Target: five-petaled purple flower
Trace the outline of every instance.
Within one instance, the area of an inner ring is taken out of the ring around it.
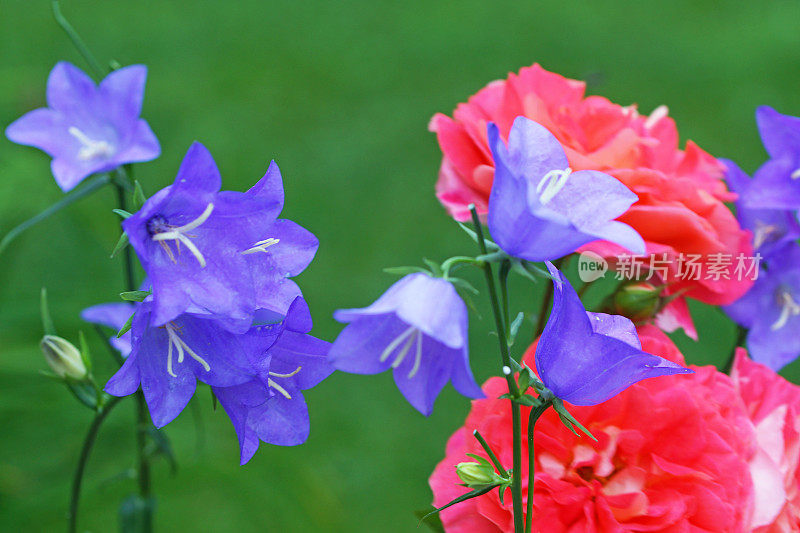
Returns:
[[[451,283],[445,279],[432,277],[424,273],[415,273],[406,276],[393,285],[368,308],[339,310],[334,315],[337,321],[349,323],[338,336],[330,351],[330,362],[336,369],[351,373],[372,374],[393,368],[395,383],[412,406],[427,416],[432,412],[434,401],[446,383],[451,380],[457,391],[470,398],[483,398],[483,393],[473,378],[468,359],[468,320],[466,306]]]
[[[758,195],[759,184],[747,176],[733,161],[720,160],[726,167],[726,180],[732,191],[738,194],[736,205],[737,217],[742,227],[750,230],[753,234],[753,249],[764,256],[769,256],[774,251],[781,248],[785,243],[797,240],[800,235],[800,224],[794,211],[786,209],[749,208],[749,199],[754,195]]]
[[[152,325],[164,325],[186,311],[207,315],[224,322],[231,331],[242,333],[250,327],[254,311],[264,307],[284,314],[300,291],[296,284],[287,278],[303,271],[317,253],[318,241],[310,232],[291,221],[276,218],[283,207],[283,186],[278,166],[272,162],[265,176],[245,193],[220,190],[220,174],[209,152],[200,143],[194,143],[186,154],[173,185],[161,190],[149,199],[138,212],[123,222],[123,226],[152,284],[154,297],[152,316]]]
[[[134,313],[137,307],[134,304],[126,302],[100,304],[84,309],[81,313],[81,317],[84,321],[108,327],[116,331],[120,330]],[[118,338],[115,334],[109,340],[110,345],[120,352],[123,357],[127,357],[131,351],[131,333],[128,331]]]
[[[773,252],[767,268],[760,271],[758,278],[748,292],[734,303],[724,308],[726,312],[735,322],[749,329],[746,341],[750,356],[755,360],[777,371],[800,356],[800,244],[791,241]]]
[[[689,369],[655,355],[643,352],[634,324],[625,317],[600,313],[587,312],[578,296],[564,275],[548,262],[547,267],[554,281],[554,301],[551,314],[537,346],[535,356],[536,369],[544,385],[558,398],[575,405],[594,405],[604,402],[635,383],[647,378],[676,374],[693,373]]]
[[[800,209],[800,118],[781,114],[769,106],[760,106],[756,112],[757,124],[762,141],[770,159],[755,172],[753,179],[753,186],[746,200],[748,207],[757,208],[787,209],[794,210]]]
[[[133,319],[131,331],[133,349],[124,364],[106,384],[105,391],[113,396],[126,396],[134,393],[141,385],[154,425],[160,428],[173,420],[187,405],[195,390],[197,380],[213,386],[228,387],[248,382],[257,372],[251,365],[269,346],[269,341],[252,330],[244,334],[234,334],[221,327],[217,321],[193,314],[184,314],[161,326],[150,325],[153,302],[148,299],[140,305]]]
[[[69,191],[89,175],[114,169],[122,164],[152,160],[159,156],[161,147],[146,121],[140,119],[147,69],[142,65],[133,65],[112,72],[98,86],[81,70],[68,62],[59,62],[50,73],[47,84],[47,108],[36,109],[19,118],[6,129],[6,136],[13,142],[38,147],[53,157],[51,168],[56,181],[63,191]]]
[[[583,245],[596,240],[606,240],[624,247],[636,254],[645,254],[645,244],[641,236],[631,227],[614,219],[625,212],[639,198],[617,179],[601,172],[588,170],[571,172],[564,150],[555,137],[543,126],[525,117],[518,117],[514,122],[509,135],[508,148],[502,141],[498,127],[493,123],[488,124],[488,138],[495,164],[495,174],[489,201],[488,226],[494,241],[509,255],[532,261],[552,260],[568,255]]]
[[[240,443],[241,464],[247,463],[257,450],[261,441],[277,445],[292,446],[301,444],[307,440],[310,429],[309,414],[301,391],[312,388],[332,373],[333,369],[326,360],[331,344],[306,334],[311,330],[312,321],[305,301],[299,296],[291,305],[285,317],[267,318],[272,324],[254,327],[254,333],[263,339],[267,348],[253,363],[258,375],[244,384],[230,387],[214,387],[213,391],[234,425]]]

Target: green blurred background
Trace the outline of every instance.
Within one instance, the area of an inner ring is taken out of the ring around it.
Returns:
[[[443,212],[432,193],[441,154],[426,125],[433,112],[448,112],[488,82],[536,61],[552,71],[591,81],[590,91],[622,104],[638,103],[643,113],[667,103],[685,141],[690,137],[713,154],[734,158],[751,172],[764,158],[752,116],[757,105],[770,104],[785,113],[800,115],[800,4],[795,0],[752,2],[696,0],[608,2],[434,1],[156,1],[64,1],[64,11],[100,59],[149,65],[144,115],[162,142],[163,154],[157,161],[137,166],[136,174],[150,194],[171,182],[183,154],[194,139],[210,148],[222,171],[224,188],[242,190],[258,180],[273,157],[284,173],[287,216],[316,232],[322,242],[316,260],[299,279],[316,320],[315,334],[331,340],[340,328],[330,317],[334,308],[365,305],[393,281],[381,268],[473,252],[472,244]],[[404,402],[388,374],[372,377],[336,374],[306,395],[313,420],[310,441],[297,449],[263,445],[249,465],[240,468],[235,434],[223,412],[212,412],[208,390],[200,390],[196,404],[166,428],[180,462],[175,476],[163,460],[156,463],[154,485],[158,496],[157,529],[164,531],[415,531],[414,512],[432,500],[425,480],[443,454],[446,438],[462,423],[469,405],[448,386],[428,420]],[[77,318],[82,307],[114,299],[121,288],[120,263],[107,259],[118,235],[111,191],[106,189],[24,234],[0,259],[0,530],[49,531],[63,528],[69,482],[90,413],[58,386],[37,374],[45,365],[39,352],[38,290],[47,285],[59,333],[75,340],[83,327],[92,339],[99,377],[107,378],[113,369],[97,336]],[[43,103],[46,75],[63,58],[87,68],[52,20],[48,1],[0,0],[0,127]],[[94,531],[114,530],[118,503],[133,489],[133,482],[119,478],[133,461],[133,413],[128,401],[108,418],[88,467],[80,527]],[[42,152],[0,139],[0,234],[61,197]],[[721,362],[733,344],[734,328],[718,310],[696,307],[700,343],[675,335],[691,362]],[[480,318],[473,314],[472,362],[480,381],[496,371],[497,358],[487,303],[479,299]],[[514,308],[534,309],[538,289],[516,281],[513,287]]]

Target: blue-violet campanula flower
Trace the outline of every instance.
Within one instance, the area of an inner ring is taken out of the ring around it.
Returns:
[[[509,135],[508,148],[502,141],[498,127],[493,123],[488,124],[488,138],[495,164],[495,175],[489,201],[488,226],[493,239],[509,255],[532,261],[553,260],[572,253],[581,246],[593,241],[606,240],[617,244],[639,255],[645,254],[645,244],[641,236],[631,227],[614,219],[625,212],[639,198],[617,179],[601,172],[589,170],[572,172],[563,148],[547,129],[535,122],[519,116],[514,122]]]
[[[132,65],[112,72],[98,85],[81,70],[68,62],[59,62],[50,73],[47,84],[47,107],[29,112],[7,127],[6,134],[11,141],[40,148],[52,157],[51,169],[57,183],[66,193],[92,173],[108,171],[127,163],[147,161],[157,158],[160,153],[159,143],[146,121],[140,118],[147,71],[144,65]]]
[[[558,398],[575,405],[595,405],[605,401],[637,382],[647,378],[693,372],[689,369],[657,356],[643,352],[634,324],[625,317],[600,313],[587,312],[577,294],[563,274],[548,262],[547,267],[554,281],[554,300],[552,312],[536,348],[535,357],[536,369],[544,385]]]
[[[81,317],[84,321],[104,326],[112,329],[116,331],[120,330],[134,313],[136,309],[135,304],[127,302],[99,304],[85,309],[81,312]],[[129,356],[131,349],[131,334],[129,330],[119,338],[115,335],[109,339],[109,343],[125,357]]]
[[[761,139],[770,159],[755,172],[753,179],[754,185],[746,200],[749,207],[758,208],[787,209],[800,209],[800,118],[781,114],[769,106],[760,106],[756,112],[756,120]]]
[[[434,401],[446,383],[451,380],[457,391],[470,398],[483,398],[483,393],[473,378],[468,359],[468,316],[466,306],[451,283],[445,279],[432,277],[424,273],[415,273],[406,276],[393,285],[368,308],[339,310],[333,315],[338,321],[348,323],[335,341],[330,352],[330,362],[336,369],[351,373],[374,374],[392,368],[396,385],[411,405],[426,416],[432,412]]]
[[[139,211],[122,223],[153,287],[153,325],[164,325],[185,311],[206,315],[223,321],[231,331],[242,333],[250,327],[254,309],[265,308],[284,313],[300,292],[296,284],[287,278],[301,273],[314,257],[319,243],[314,235],[293,222],[276,218],[283,207],[283,189],[280,172],[273,161],[264,177],[247,192],[220,191],[220,174],[209,152],[200,143],[194,143],[186,154],[173,184],[152,196]]]
[[[230,387],[214,387],[213,391],[233,423],[240,443],[242,465],[248,462],[258,448],[260,440],[275,445],[290,446],[299,445],[307,440],[310,429],[309,415],[302,391],[314,387],[334,371],[326,359],[331,344],[306,334],[311,330],[312,322],[305,300],[298,297],[288,310],[286,317],[278,317],[279,323],[254,327],[255,333],[266,338],[268,347],[252,365],[258,369],[258,376],[243,384]]]
[[[734,303],[724,308],[725,312],[738,324],[749,329],[746,341],[751,358],[777,371],[800,356],[800,245],[794,241],[786,244],[780,249],[773,252],[767,269],[762,269],[756,282],[745,295]]]

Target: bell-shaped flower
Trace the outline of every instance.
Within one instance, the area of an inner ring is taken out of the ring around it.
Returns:
[[[84,309],[81,313],[81,317],[84,321],[113,329],[115,331],[119,331],[126,323],[130,317],[134,314],[136,307],[133,303],[123,302],[100,304]],[[129,356],[131,349],[131,333],[128,331],[118,338],[115,334],[109,340],[110,345],[122,354],[123,358]]]
[[[739,194],[736,203],[736,215],[742,227],[751,231],[753,235],[753,250],[765,256],[771,255],[774,250],[779,249],[787,242],[796,241],[800,235],[800,224],[794,211],[787,209],[753,208],[748,206],[751,198],[760,194],[758,184],[739,168],[732,160],[720,160],[726,167],[726,181],[733,192]]]
[[[639,198],[617,179],[602,172],[590,170],[572,171],[563,148],[552,134],[543,126],[527,118],[518,117],[514,122],[509,135],[507,148],[501,139],[499,128],[493,123],[488,124],[488,138],[495,165],[495,174],[489,201],[488,226],[493,239],[509,255],[532,261],[552,260],[568,255],[589,242],[600,240],[610,241],[640,255],[645,253],[645,244],[641,236],[630,226],[614,219],[625,213]]]
[[[241,464],[247,463],[259,447],[260,441],[281,446],[292,446],[301,444],[307,440],[310,430],[309,414],[302,392],[315,386],[334,371],[326,359],[331,344],[308,335],[313,324],[305,301],[298,297],[284,316],[267,317],[267,321],[279,321],[268,325],[254,326],[253,331],[264,338],[269,348],[258,354],[252,366],[258,369],[258,375],[244,384],[230,387],[213,387],[214,393],[234,425],[240,443]],[[261,322],[265,318],[260,315],[256,318]]]
[[[753,188],[745,201],[750,208],[800,209],[800,118],[781,114],[769,106],[760,106],[756,112],[756,121],[762,141],[770,159],[755,172],[753,179]]]
[[[153,326],[150,315],[153,311],[153,302],[148,299],[139,305],[131,326],[132,350],[122,367],[108,381],[104,390],[113,396],[124,396],[132,394],[141,386],[155,427],[162,427],[174,419],[186,406],[194,393],[198,380],[212,386],[226,387],[245,383],[257,373],[251,366],[251,361],[268,348],[270,342],[252,331],[242,334],[233,334],[212,319],[190,314],[184,314],[160,326]]]
[[[335,341],[330,352],[330,362],[336,369],[350,373],[373,374],[392,368],[395,382],[401,392],[413,407],[426,416],[432,412],[434,401],[447,382],[451,380],[457,391],[470,398],[482,398],[483,394],[473,377],[468,360],[468,318],[466,306],[451,283],[445,279],[432,277],[425,273],[415,273],[406,276],[393,285],[368,308],[337,310],[334,315],[337,321],[348,323]]]
[[[734,303],[724,308],[725,312],[738,324],[749,329],[746,341],[749,353],[752,359],[777,371],[800,357],[800,243],[790,242],[772,252],[767,269],[761,269],[755,283],[745,295]]]
[[[57,184],[67,192],[91,174],[111,170],[123,164],[153,160],[160,155],[160,144],[145,120],[139,118],[141,110],[147,71],[144,65],[132,65],[112,72],[98,85],[81,70],[68,62],[59,62],[50,73],[47,84],[47,107],[28,112],[5,129],[7,137],[14,142],[39,148],[52,157],[51,168]]]
[[[643,352],[634,324],[625,317],[600,313],[587,312],[578,296],[563,274],[548,262],[547,266],[554,282],[554,301],[551,314],[536,348],[535,361],[537,371],[544,385],[558,398],[575,405],[595,405],[605,401],[637,382],[647,378],[676,374],[693,373],[689,369],[660,357]]]
[[[140,210],[122,223],[152,285],[154,296],[152,318],[154,325],[163,325],[185,312],[203,314],[224,322],[231,331],[242,333],[250,327],[254,311],[260,307],[284,313],[300,292],[296,284],[287,278],[303,271],[316,253],[318,241],[311,233],[291,221],[276,218],[283,207],[283,188],[280,172],[273,161],[264,177],[245,193],[220,190],[220,174],[209,152],[200,143],[194,143],[184,158],[174,184],[153,195]]]

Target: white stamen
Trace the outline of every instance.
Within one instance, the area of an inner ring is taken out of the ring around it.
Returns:
[[[380,362],[385,362],[393,351],[410,335],[415,331],[414,326],[410,327],[395,338],[385,349],[382,353],[379,359]]]
[[[422,350],[422,335],[421,331],[417,331],[417,343],[415,359],[414,364],[411,370],[408,375],[409,379],[413,378],[417,373],[420,367],[421,362]]]
[[[391,367],[395,369],[399,367],[402,362],[403,362],[411,347],[416,336],[411,335],[406,342],[398,355],[395,359],[391,366]]]
[[[569,168],[552,170],[545,174],[538,184],[536,189],[536,193],[540,193],[540,200],[542,204],[547,204],[565,185],[573,169]]]
[[[767,240],[769,236],[779,230],[778,226],[773,225],[769,225],[765,224],[760,221],[756,221],[756,227],[754,233],[754,239],[753,246],[756,250],[760,248]]]
[[[243,254],[250,254],[260,252],[267,252],[267,248],[274,245],[279,243],[279,239],[271,238],[267,238],[269,239],[262,240],[255,243],[254,246],[240,253]]]
[[[784,327],[793,316],[800,315],[800,305],[795,301],[790,293],[786,290],[779,292],[778,298],[782,308],[781,310],[781,314],[776,322],[772,324],[771,329],[772,331],[776,331]]]
[[[174,324],[169,323],[164,326],[167,332],[169,345],[168,348],[167,365],[168,373],[172,376],[177,378],[172,369],[172,357],[173,345],[178,352],[178,363],[182,363],[186,353],[195,360],[200,363],[206,372],[210,372],[210,365],[200,356],[191,349],[180,337]]]
[[[201,215],[194,220],[182,226],[173,228],[165,232],[157,233],[151,238],[155,241],[177,240],[178,251],[180,251],[180,243],[183,243],[197,260],[202,269],[207,265],[203,255],[186,234],[186,232],[190,231],[198,227],[206,221],[210,216],[214,208],[214,203],[209,203]],[[169,251],[168,254],[172,260],[174,258]]]
[[[89,138],[80,130],[76,127],[72,126],[67,131],[83,145],[78,152],[78,158],[82,160],[87,160],[102,156],[106,157],[112,155],[113,151],[113,147],[106,141],[97,141]]]
[[[268,378],[268,386],[275,389],[287,399],[292,399],[291,395],[285,389],[270,378]]]
[[[660,120],[667,116],[669,111],[666,105],[659,106],[649,115],[644,124],[645,129],[650,129],[656,125]]]
[[[270,377],[271,376],[283,378],[288,378],[293,376],[300,372],[300,371],[302,367],[298,366],[293,372],[289,373],[282,374],[282,373],[269,372]]]
[[[791,175],[790,174],[791,179],[795,180],[800,179],[800,168],[799,168],[795,170],[794,170]]]

